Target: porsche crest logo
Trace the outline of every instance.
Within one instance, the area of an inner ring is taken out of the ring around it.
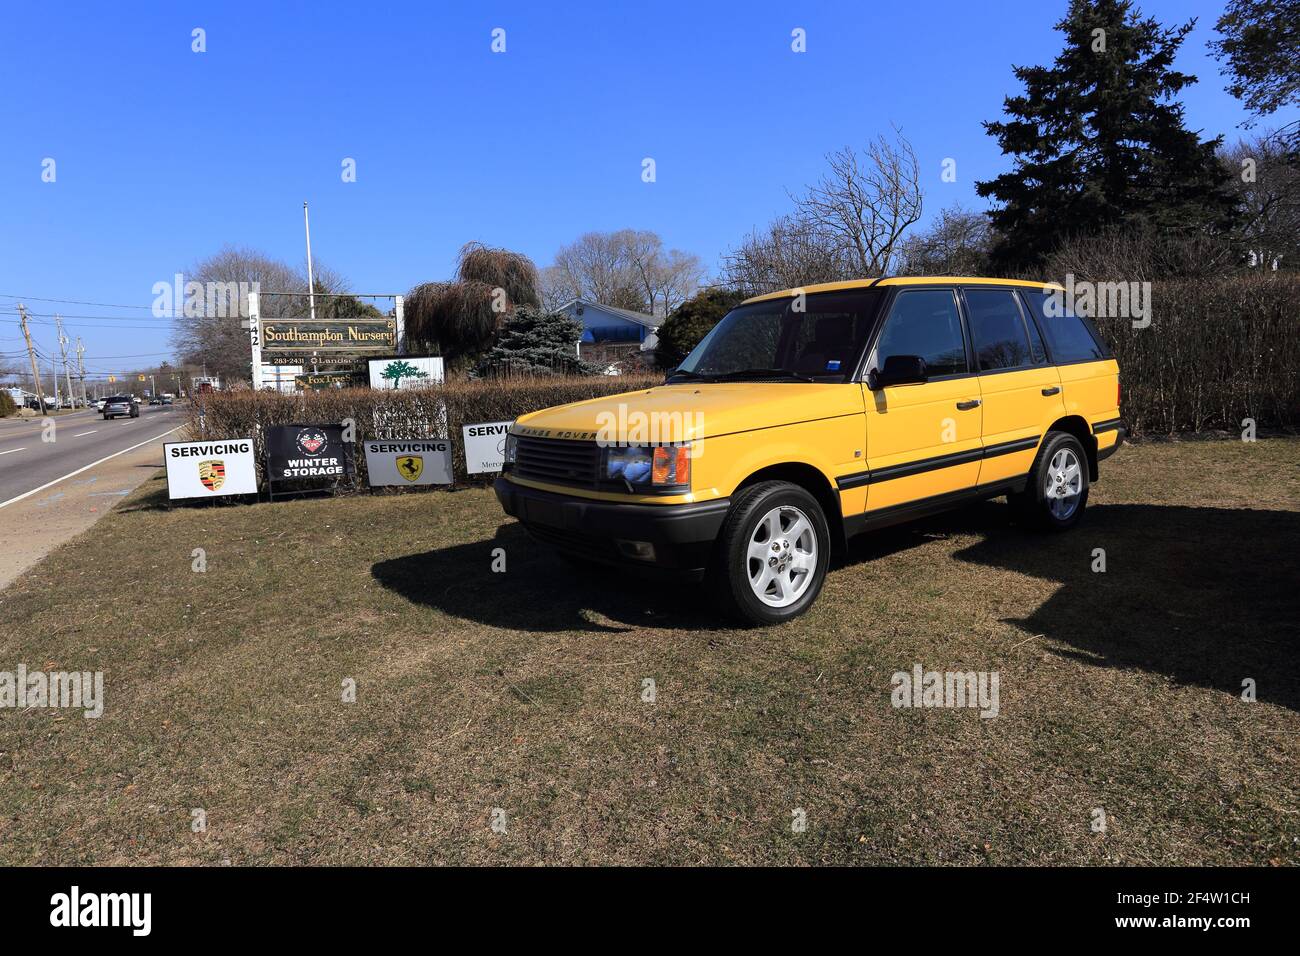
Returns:
[[[422,456],[407,455],[398,457],[395,462],[399,474],[409,482],[416,482],[422,473],[423,467],[423,460]]]
[[[198,471],[201,483],[210,491],[216,492],[225,484],[225,462],[220,460],[209,460],[198,463]]]

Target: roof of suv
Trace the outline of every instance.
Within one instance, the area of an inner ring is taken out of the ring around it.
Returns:
[[[789,289],[753,297],[745,300],[743,304],[790,297],[800,292],[807,294],[863,288],[908,285],[947,284],[959,283],[966,285],[988,284],[1004,286],[1008,285],[1037,288],[1060,288],[1056,283],[1011,279],[953,276],[934,276],[930,277],[891,277],[875,279],[862,279],[815,284],[796,289]]]

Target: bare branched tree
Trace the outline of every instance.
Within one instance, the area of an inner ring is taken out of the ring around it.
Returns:
[[[896,130],[894,142],[880,136],[869,144],[863,154],[848,147],[827,155],[828,172],[802,196],[794,196],[795,212],[775,219],[765,230],[756,230],[724,258],[723,281],[733,289],[754,294],[822,282],[887,275],[895,269],[906,230],[919,220],[923,205],[918,163],[911,145]]]
[[[986,273],[992,239],[989,219],[985,213],[966,210],[958,204],[940,211],[935,219],[925,231],[907,236],[900,245],[898,270],[901,275],[920,275],[974,276]]]
[[[1300,171],[1284,137],[1278,134],[1253,137],[1224,150],[1220,156],[1231,178],[1241,214],[1239,235],[1247,264],[1271,270],[1274,266],[1293,269],[1300,267]]]
[[[185,315],[180,303],[176,303],[176,318],[173,330],[173,345],[182,361],[206,366],[208,373],[232,382],[250,377],[249,333],[241,325],[241,317],[247,316],[247,301],[223,301],[224,309],[210,310],[206,301],[202,315]],[[187,281],[228,284],[255,283],[262,293],[303,293],[308,287],[305,267],[297,268],[254,249],[227,245],[213,255],[195,264],[185,274]],[[280,318],[306,314],[306,296],[263,295],[258,303],[265,318]],[[324,264],[314,264],[315,291],[319,293],[341,293],[347,284],[344,278]]]
[[[795,200],[799,218],[835,239],[859,276],[879,276],[889,273],[904,232],[921,218],[923,204],[917,159],[910,143],[896,129],[893,143],[881,135],[869,143],[863,156],[849,146],[826,156],[830,170],[802,197]]]
[[[703,277],[704,269],[698,256],[675,249],[665,250],[662,238],[652,231],[626,229],[609,233],[589,232],[557,252],[553,265],[542,270],[542,300],[549,308],[556,308],[573,299],[580,297],[611,306],[664,316],[696,291]]]
[[[762,231],[756,230],[723,259],[723,284],[748,296],[850,278],[854,270],[838,243],[812,225],[794,216],[785,216],[775,220]]]

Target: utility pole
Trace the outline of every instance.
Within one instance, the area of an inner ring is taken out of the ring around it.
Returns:
[[[27,316],[23,304],[19,303],[17,307],[20,315],[20,323],[25,339],[31,365],[35,387],[42,414],[46,411],[43,391],[32,342],[27,322]]]
[[[84,354],[85,349],[80,336],[78,336],[77,343],[77,356],[79,375],[83,402],[83,406],[88,407],[89,404],[86,390],[85,379]]]
[[[309,298],[310,318],[314,321],[316,317],[314,305],[314,282],[310,241],[310,231],[308,213],[308,204],[304,201],[304,219],[306,238],[307,265],[309,284]]]
[[[54,407],[57,409],[61,407],[61,403],[59,391],[58,371],[56,361],[52,355],[50,359],[53,387],[54,387]]]
[[[69,340],[63,332],[61,324],[61,316],[57,314],[55,316],[56,328],[61,351],[68,397],[75,407],[75,394],[72,387],[68,360],[67,347]]]

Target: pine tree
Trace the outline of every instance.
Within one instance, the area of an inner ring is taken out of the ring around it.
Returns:
[[[526,305],[519,306],[507,320],[492,349],[488,352],[479,368],[479,373],[483,375],[518,373],[547,374],[590,374],[596,371],[595,367],[581,361],[576,354],[576,345],[582,333],[581,323],[562,312],[552,312]]]
[[[1164,30],[1154,18],[1141,18],[1129,0],[1071,0],[1066,17],[1055,26],[1065,36],[1065,48],[1050,67],[1017,67],[1014,74],[1025,86],[1024,94],[1004,99],[1005,121],[984,123],[987,131],[997,139],[1005,155],[1015,155],[1015,170],[976,185],[978,195],[1001,203],[989,215],[999,238],[992,253],[995,266],[1006,269],[1039,266],[1063,240],[1117,226],[1145,225],[1174,230],[1226,229],[1233,220],[1233,203],[1223,169],[1214,156],[1222,137],[1203,142],[1183,125],[1183,109],[1176,95],[1197,78],[1171,69],[1174,57],[1194,22]]]

